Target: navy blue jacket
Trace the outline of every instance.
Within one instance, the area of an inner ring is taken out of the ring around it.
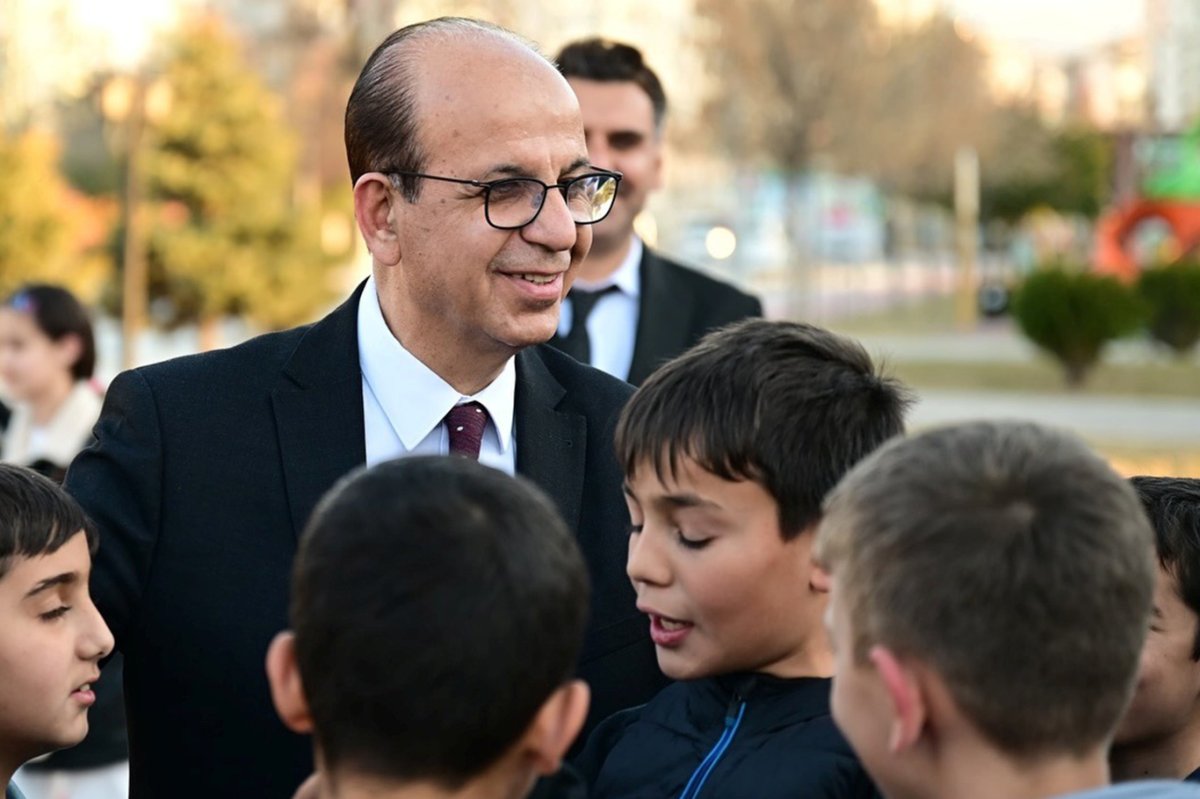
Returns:
[[[615,714],[596,728],[575,764],[589,787],[589,799],[798,799],[868,799],[879,795],[831,718],[829,704],[831,680],[819,678],[784,679],[743,674],[676,683],[665,688],[649,704]]]

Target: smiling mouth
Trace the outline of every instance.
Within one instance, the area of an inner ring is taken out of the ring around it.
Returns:
[[[510,276],[538,285],[547,285],[557,280],[558,274],[547,275],[535,274],[515,274]]]

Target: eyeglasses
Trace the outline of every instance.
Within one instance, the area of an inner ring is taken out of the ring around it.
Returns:
[[[585,174],[556,184],[547,184],[535,178],[507,178],[491,181],[468,180],[413,172],[389,171],[389,175],[414,177],[470,185],[483,189],[485,219],[492,227],[503,230],[519,229],[533,222],[543,208],[548,191],[555,188],[561,191],[572,219],[576,224],[589,225],[603,220],[611,211],[622,175],[615,172],[597,172]]]

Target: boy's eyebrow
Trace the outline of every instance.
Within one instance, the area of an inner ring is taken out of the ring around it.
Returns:
[[[79,581],[79,574],[76,572],[67,572],[43,580],[36,584],[25,596],[26,599],[30,598],[51,588],[63,585],[70,585]]]
[[[680,494],[670,494],[662,496],[659,501],[675,508],[692,508],[696,507],[711,508],[720,508],[720,504],[691,493],[682,493]]]

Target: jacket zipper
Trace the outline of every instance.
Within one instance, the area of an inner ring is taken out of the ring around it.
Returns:
[[[726,712],[723,732],[717,742],[691,776],[679,799],[696,799],[712,771],[725,753],[737,732],[746,709],[746,703],[736,691]]]

